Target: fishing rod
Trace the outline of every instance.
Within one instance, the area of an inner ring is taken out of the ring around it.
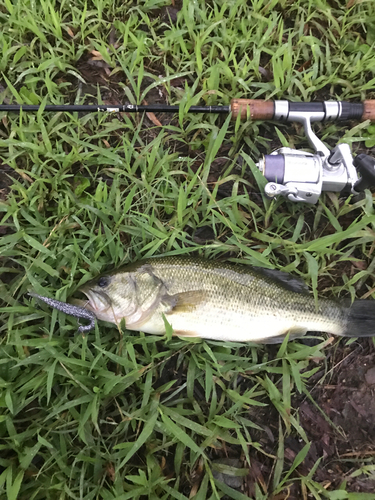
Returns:
[[[360,120],[375,120],[375,100],[367,100],[360,102],[333,101],[311,102],[292,102],[285,100],[270,101],[253,99],[233,99],[229,105],[213,106],[191,106],[187,111],[191,113],[207,113],[232,114],[233,119],[270,120],[282,122],[298,122],[303,125],[305,133],[314,153],[283,147],[278,149],[269,155],[264,155],[256,165],[268,181],[265,190],[266,195],[271,198],[281,195],[292,201],[313,204],[317,202],[322,191],[331,191],[357,195],[365,189],[375,187],[375,159],[368,155],[360,154],[353,158],[349,145],[344,143],[336,145],[331,151],[316,135],[312,129],[312,122]],[[46,112],[103,112],[116,113],[121,112],[132,113],[151,112],[178,113],[181,106],[160,104],[140,105],[127,104],[121,105],[48,105],[44,106],[30,105],[0,104],[0,112],[35,112],[41,109]]]
[[[292,102],[284,100],[271,101],[251,99],[233,99],[229,105],[207,106],[191,106],[187,111],[191,113],[204,113],[227,114],[231,113],[235,120],[239,114],[242,119],[288,121],[293,121],[293,113],[315,113],[315,121],[337,120],[341,121],[363,119],[375,120],[375,100],[370,100],[354,103],[343,101],[303,102]],[[102,112],[115,113],[119,112],[134,113],[149,112],[178,113],[180,106],[176,105],[153,104],[141,105],[126,104],[120,105],[80,105],[76,104],[48,105],[44,106],[19,104],[0,104],[0,111],[7,112],[38,112],[42,107],[45,112],[79,112],[83,113]]]

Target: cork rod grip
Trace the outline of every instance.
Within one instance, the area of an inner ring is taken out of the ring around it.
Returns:
[[[370,120],[375,121],[375,100],[367,100],[363,101],[363,112],[362,119],[365,120]]]
[[[253,120],[268,120],[273,118],[274,114],[274,102],[270,101],[260,100],[238,99],[233,99],[231,102],[231,110],[233,119],[236,119],[239,114],[240,114],[241,119],[247,119],[248,116]],[[375,107],[374,112],[375,114]]]

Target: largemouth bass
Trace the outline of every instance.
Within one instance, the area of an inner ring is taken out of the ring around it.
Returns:
[[[124,319],[127,329],[154,334],[165,334],[164,316],[171,325],[176,335],[226,341],[273,343],[281,342],[289,332],[290,339],[304,336],[308,331],[323,332],[343,336],[355,337],[375,335],[375,304],[373,300],[361,300],[350,303],[320,298],[317,304],[305,285],[300,280],[282,272],[187,257],[163,257],[149,259],[128,265],[113,272],[102,275],[79,288],[87,297],[88,301],[80,303],[100,320],[118,324]]]

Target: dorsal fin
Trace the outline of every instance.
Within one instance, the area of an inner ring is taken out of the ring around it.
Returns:
[[[254,271],[267,277],[280,284],[283,288],[293,292],[300,293],[309,293],[309,288],[301,279],[294,276],[288,273],[282,271],[276,270],[257,267],[253,267]]]

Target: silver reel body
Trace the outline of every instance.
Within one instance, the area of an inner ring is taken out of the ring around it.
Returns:
[[[315,153],[311,153],[283,147],[270,154],[263,157],[257,165],[260,170],[269,182],[265,187],[266,194],[271,198],[281,195],[295,202],[317,203],[322,191],[340,192],[345,189],[354,194],[358,194],[354,187],[359,181],[356,168],[353,163],[353,157],[348,144],[339,144],[331,152],[312,130],[311,122],[334,119],[339,111],[339,103],[329,103],[333,105],[329,115],[322,116],[321,112],[296,111],[290,112],[285,116],[284,101],[275,101],[275,119],[282,121],[294,121],[302,123],[307,137]]]

